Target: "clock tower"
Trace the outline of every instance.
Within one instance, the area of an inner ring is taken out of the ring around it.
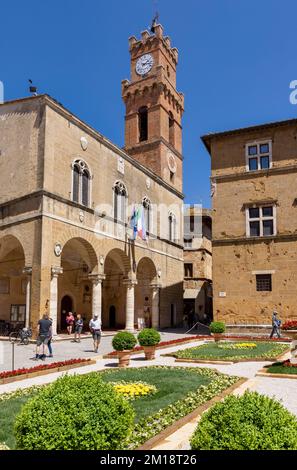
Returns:
[[[163,35],[163,27],[159,24],[155,24],[152,28],[152,35],[147,31],[141,32],[141,40],[137,40],[134,36],[129,38],[131,61],[131,81],[125,79],[122,83],[122,96],[126,107],[125,126],[125,151],[134,158],[180,192],[182,192],[182,128],[181,124],[184,107],[184,96],[176,90],[176,69],[178,61],[178,50],[171,47],[170,38]]]

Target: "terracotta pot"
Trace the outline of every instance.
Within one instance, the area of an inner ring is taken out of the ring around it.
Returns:
[[[145,354],[145,359],[148,360],[153,360],[155,359],[156,345],[152,346],[143,346],[143,347]]]
[[[223,334],[219,333],[213,333],[214,339],[214,340],[216,343],[220,341],[222,338]]]
[[[131,350],[128,350],[124,351],[118,351],[119,365],[120,368],[124,368],[129,366],[131,354]]]

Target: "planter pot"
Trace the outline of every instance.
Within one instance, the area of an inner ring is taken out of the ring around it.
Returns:
[[[131,350],[127,350],[125,351],[118,351],[119,365],[120,368],[124,368],[129,366],[130,362],[131,352]]]
[[[216,343],[220,341],[222,339],[223,335],[222,333],[213,333],[214,340]]]
[[[157,346],[158,345],[153,345],[155,346],[143,346],[143,348],[145,355],[145,359],[148,360],[154,360],[155,358],[155,354]]]
[[[282,332],[285,336],[289,337],[292,341],[291,346],[291,358],[290,360],[292,364],[297,364],[297,330],[282,330]]]

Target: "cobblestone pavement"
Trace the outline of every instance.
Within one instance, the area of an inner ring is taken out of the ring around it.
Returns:
[[[139,367],[155,365],[181,366],[188,367],[204,367],[216,369],[225,374],[234,375],[248,379],[245,383],[233,392],[240,395],[247,389],[253,390],[266,395],[278,399],[290,411],[297,416],[297,380],[287,379],[256,377],[255,375],[258,370],[262,369],[268,362],[253,362],[239,363],[227,365],[178,363],[171,357],[164,357],[164,354],[203,343],[203,341],[196,342],[164,349],[157,351],[155,361],[145,361],[143,354],[132,357],[130,367]],[[189,439],[199,420],[196,419],[188,423],[159,444],[155,449],[184,450],[189,449]],[[94,353],[90,352],[91,344],[91,340],[84,340],[84,342],[78,345],[74,343],[67,343],[55,344],[56,352],[55,360],[73,357],[74,348],[78,348],[80,353],[77,357],[94,357]],[[60,372],[8,384],[0,385],[0,394],[35,385],[39,385],[49,383],[65,373]],[[84,374],[91,371],[102,370],[108,368],[117,367],[117,359],[98,359],[96,364],[68,371],[68,374]],[[107,337],[102,340],[100,353],[111,351],[111,337]],[[168,340],[186,335],[171,333],[162,333],[162,340]],[[31,361],[28,365],[32,365]]]

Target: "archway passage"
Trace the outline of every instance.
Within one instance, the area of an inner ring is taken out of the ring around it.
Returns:
[[[104,268],[105,279],[103,283],[103,314],[102,319],[104,328],[113,329],[120,329],[125,327],[126,319],[126,296],[127,288],[124,284],[124,280],[128,277],[130,270],[130,263],[129,258],[121,249],[112,249],[106,257]]]
[[[84,321],[85,328],[92,316],[92,282],[90,278],[90,274],[98,272],[98,264],[96,252],[90,243],[84,239],[80,238],[73,238],[67,242],[63,248],[61,259],[61,266],[64,272],[59,276],[58,287],[58,332],[62,332],[66,330],[65,316],[70,310],[75,314],[81,314]]]
[[[116,328],[116,309],[114,305],[112,305],[109,310],[109,327],[113,329],[114,328]]]
[[[73,311],[73,303],[72,298],[68,295],[67,295],[63,297],[61,301],[61,322],[60,327],[61,331],[65,331],[67,328],[66,318],[67,314],[68,313]]]
[[[156,268],[153,262],[150,258],[144,257],[139,262],[137,268],[137,285],[135,291],[135,304],[136,322],[140,328],[141,326],[152,327],[152,311],[153,307],[152,286],[156,280],[157,275]]]
[[[25,264],[25,257],[23,248],[19,240],[15,236],[7,235],[0,239],[0,334],[9,328],[14,329],[20,326],[25,326],[26,320],[26,300],[27,278],[24,272]]]

